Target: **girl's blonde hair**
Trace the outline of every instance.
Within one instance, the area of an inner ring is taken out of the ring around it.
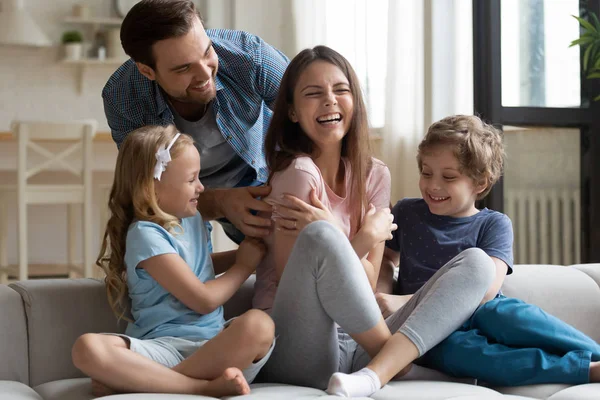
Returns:
[[[505,156],[505,149],[501,131],[477,117],[468,115],[453,115],[431,124],[425,137],[418,146],[417,158],[419,171],[422,172],[422,155],[428,153],[438,146],[449,146],[453,151],[455,156],[459,162],[461,172],[474,180],[477,185],[485,185],[486,189],[477,196],[478,200],[483,199],[502,175]]]
[[[128,228],[134,220],[142,220],[156,223],[171,232],[180,227],[178,218],[164,212],[160,208],[155,194],[154,175],[157,149],[167,146],[178,132],[172,124],[166,127],[156,126],[146,126],[131,132],[121,145],[117,159],[115,173],[108,204],[111,215],[106,227],[99,256],[95,262],[106,274],[105,281],[108,300],[113,311],[118,318],[123,318],[127,310],[127,277],[124,259]],[[186,146],[193,145],[193,140],[189,135],[181,134],[170,149],[171,158],[175,159]]]

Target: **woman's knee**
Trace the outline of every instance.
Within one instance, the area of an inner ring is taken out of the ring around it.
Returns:
[[[300,233],[297,239],[297,245],[313,249],[316,247],[328,246],[328,244],[334,243],[342,239],[346,239],[345,235],[340,230],[330,223],[326,221],[315,221],[306,226]]]
[[[494,281],[496,276],[496,269],[495,264],[489,255],[479,248],[470,248],[460,253],[462,261],[460,266],[469,277],[470,282],[474,285],[480,286],[484,289],[487,290]]]

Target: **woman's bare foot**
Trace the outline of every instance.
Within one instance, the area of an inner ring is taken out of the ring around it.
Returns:
[[[226,369],[220,377],[214,380],[206,382],[202,389],[200,394],[208,396],[219,397],[235,395],[244,395],[250,393],[250,388],[241,370],[235,367],[231,367]]]
[[[117,393],[116,391],[103,384],[96,380],[92,379],[91,385],[92,387],[92,394],[96,397],[100,397],[112,395]]]
[[[590,382],[600,382],[600,362],[592,362],[590,363],[590,367],[589,374]]]

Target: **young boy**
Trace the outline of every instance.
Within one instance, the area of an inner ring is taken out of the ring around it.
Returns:
[[[393,295],[378,293],[377,300],[385,317],[398,309],[443,265],[465,249],[477,247],[485,251],[496,264],[498,277],[494,282],[493,293],[499,293],[493,300],[483,299],[482,304],[462,327],[422,357],[419,363],[454,376],[476,378],[494,385],[519,385],[549,383],[577,384],[600,381],[600,346],[589,337],[537,307],[502,295],[500,289],[505,275],[512,273],[513,255],[512,250],[513,240],[512,223],[506,215],[486,208],[479,210],[475,207],[475,201],[484,198],[502,174],[505,151],[500,132],[476,117],[459,115],[445,118],[431,126],[419,146],[417,158],[420,175],[419,183],[422,199],[402,199],[392,209],[398,229],[393,234],[394,238],[386,243],[386,254],[381,270],[379,291],[392,287],[392,269],[385,267],[385,261],[401,267]]]

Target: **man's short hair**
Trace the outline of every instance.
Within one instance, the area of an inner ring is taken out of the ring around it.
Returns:
[[[124,19],[120,31],[120,37],[123,49],[135,62],[139,62],[155,69],[156,63],[152,48],[157,41],[183,36],[189,32],[196,18],[202,19],[192,0],[143,0],[133,6]]]

